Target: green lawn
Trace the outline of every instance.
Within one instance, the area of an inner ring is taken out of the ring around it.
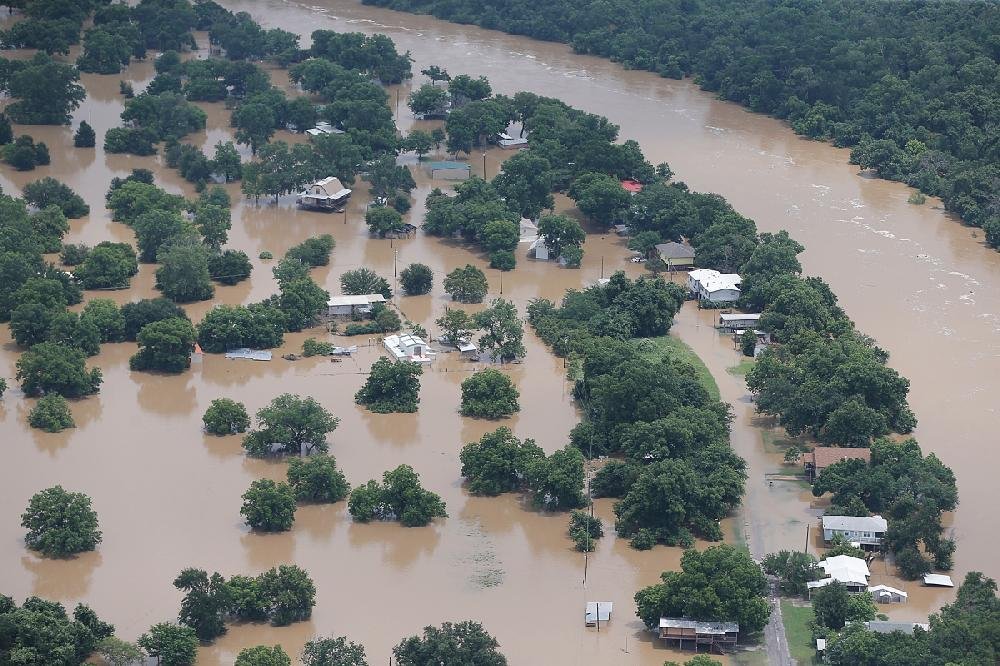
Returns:
[[[787,640],[792,658],[796,659],[799,664],[812,664],[815,654],[815,643],[812,637],[812,633],[809,627],[809,622],[815,618],[811,606],[797,606],[786,600],[780,600],[781,608]]]
[[[750,358],[745,358],[739,362],[741,363],[726,369],[731,374],[740,376],[744,376],[754,366],[755,360]]]
[[[638,340],[639,344],[649,345],[649,356],[653,359],[657,359],[668,354],[675,358],[685,361],[693,366],[700,383],[704,386],[712,398],[716,400],[720,400],[720,392],[717,384],[710,371],[690,347],[679,339],[671,336],[664,336],[660,337]]]

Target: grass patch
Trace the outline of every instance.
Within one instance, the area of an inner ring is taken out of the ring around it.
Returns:
[[[657,360],[663,357],[667,356],[684,361],[692,366],[700,383],[714,400],[720,400],[720,393],[717,383],[706,365],[688,345],[676,337],[668,336],[642,339],[639,343],[651,360]]]
[[[785,630],[791,656],[801,664],[812,664],[815,656],[815,645],[809,623],[814,620],[814,614],[811,606],[795,606],[790,601],[782,599],[780,603]]]
[[[755,365],[755,359],[745,358],[736,365],[727,368],[727,372],[734,375],[741,376],[745,376],[749,370]]]

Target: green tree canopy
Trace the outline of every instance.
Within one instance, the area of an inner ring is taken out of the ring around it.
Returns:
[[[481,303],[488,290],[488,284],[485,274],[478,268],[468,263],[464,268],[456,268],[445,277],[444,284],[445,291],[456,301],[466,303]]]
[[[343,473],[337,468],[335,458],[325,454],[315,454],[304,458],[290,458],[287,473],[288,483],[294,491],[296,498],[300,501],[319,503],[335,503],[345,498],[351,489]]]
[[[311,397],[302,398],[291,394],[284,394],[272,400],[270,404],[257,412],[258,427],[244,438],[243,446],[249,455],[261,457],[271,455],[309,453],[313,451],[324,452],[328,451],[327,434],[334,431],[339,423],[339,419],[333,416]]]
[[[242,403],[234,401],[228,398],[219,398],[212,401],[202,418],[206,432],[216,435],[226,435],[246,432],[250,425],[250,420],[245,407]]]
[[[368,522],[372,520],[397,520],[407,527],[426,526],[436,517],[446,517],[445,504],[437,494],[426,490],[421,485],[417,474],[409,465],[401,465],[394,470],[384,472],[382,485],[373,480],[354,489],[349,498],[348,509],[353,519],[359,522]]]
[[[139,351],[131,357],[129,364],[131,369],[141,371],[181,372],[189,368],[196,338],[196,333],[190,321],[184,318],[172,318],[153,322],[144,326],[137,337]]]
[[[494,369],[487,368],[472,375],[463,381],[461,385],[462,394],[461,413],[465,416],[494,419],[509,416],[521,410],[518,401],[520,395],[510,378],[506,374]]]
[[[465,621],[456,623],[446,622],[439,627],[425,626],[422,636],[412,636],[402,640],[392,651],[399,666],[421,666],[434,663],[463,664],[470,666],[506,666],[507,660],[499,650],[500,644],[478,622]]]
[[[364,385],[355,394],[356,403],[363,405],[373,412],[380,413],[400,412],[409,413],[417,411],[419,400],[420,377],[424,371],[419,364],[407,361],[391,361],[385,358],[380,358],[373,365]]]
[[[285,483],[277,483],[269,479],[259,479],[252,482],[250,487],[243,495],[243,504],[240,511],[251,528],[267,532],[288,531],[294,522],[295,506],[295,494],[289,485]]]
[[[90,498],[82,493],[68,492],[58,485],[39,492],[32,496],[26,509],[21,517],[21,526],[27,530],[25,542],[28,547],[50,557],[67,557],[76,553],[94,550],[102,537],[96,512],[92,509]]]
[[[532,439],[518,440],[508,427],[501,427],[492,432],[484,434],[478,442],[470,442],[463,447],[460,456],[462,464],[461,473],[467,480],[469,490],[474,494],[495,495],[516,490],[524,484],[526,471],[532,460],[544,459],[544,453]]]

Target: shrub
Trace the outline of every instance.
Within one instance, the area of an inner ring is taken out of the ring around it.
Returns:
[[[226,398],[220,398],[212,401],[202,418],[207,433],[217,435],[227,435],[246,432],[250,425],[250,420],[245,407],[242,403]]]
[[[273,259],[273,254],[270,252],[265,250],[265,251],[260,252],[259,257],[259,259],[264,260],[269,260]]]
[[[43,430],[50,433],[55,433],[67,428],[73,428],[75,424],[66,399],[56,393],[41,397],[29,413],[28,419],[29,425],[34,428]]]
[[[248,278],[252,271],[252,265],[245,252],[234,250],[225,250],[224,252],[210,256],[208,260],[208,269],[211,279],[226,285],[234,285]]]
[[[43,142],[36,144],[31,136],[23,135],[16,139],[13,143],[3,146],[2,151],[3,159],[17,170],[22,171],[32,170],[37,166],[50,164],[50,159],[47,147]]]
[[[289,249],[284,258],[295,259],[310,267],[323,266],[328,265],[331,252],[335,246],[335,242],[332,236],[328,234],[312,237]]]

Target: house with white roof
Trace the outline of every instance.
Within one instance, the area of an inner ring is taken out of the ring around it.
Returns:
[[[428,348],[428,344],[419,337],[411,334],[387,335],[383,340],[383,345],[394,360],[421,363],[431,363],[436,353]]]
[[[830,543],[838,536],[851,543],[856,543],[864,549],[877,549],[881,544],[887,529],[887,521],[881,516],[860,517],[824,515],[822,519],[824,542]]]
[[[344,187],[338,178],[331,176],[314,182],[298,195],[297,204],[302,208],[325,211],[342,209],[350,197],[353,190]]]
[[[882,584],[874,586],[869,586],[868,591],[871,595],[874,601],[878,603],[895,603],[904,602],[908,599],[908,595],[905,591]]]
[[[737,301],[741,295],[740,285],[742,280],[738,274],[721,273],[712,269],[696,269],[689,272],[687,286],[691,295],[700,300],[718,303],[729,303]]]
[[[871,575],[867,564],[864,559],[845,555],[838,555],[819,562],[816,567],[822,570],[827,576],[820,580],[807,582],[807,586],[810,595],[814,589],[820,588],[835,582],[843,584],[849,592],[854,593],[866,592],[868,588],[868,579]]]
[[[350,295],[332,296],[328,302],[328,316],[345,316],[366,315],[372,313],[372,307],[377,303],[384,303],[386,300],[382,294],[366,294],[362,295]]]

